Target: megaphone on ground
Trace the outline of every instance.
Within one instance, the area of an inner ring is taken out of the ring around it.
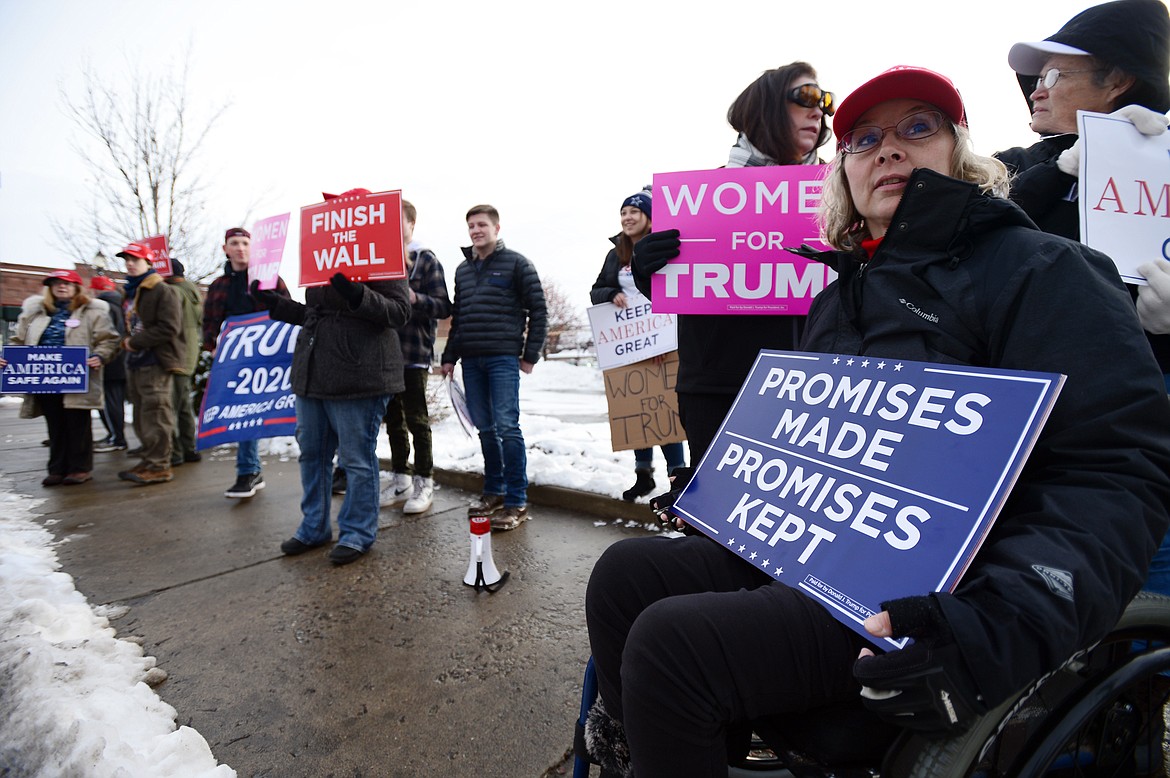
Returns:
[[[506,582],[509,576],[507,571],[500,573],[496,567],[492,557],[491,544],[491,525],[489,516],[470,516],[470,556],[469,565],[463,581],[465,585],[474,587],[476,591],[487,590],[490,594],[498,591]]]

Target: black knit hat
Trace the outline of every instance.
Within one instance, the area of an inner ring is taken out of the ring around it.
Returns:
[[[1049,57],[1055,54],[1090,55],[1135,77],[1137,84],[1124,97],[1126,104],[1139,104],[1162,114],[1170,110],[1170,14],[1161,0],[1118,0],[1089,8],[1073,17],[1058,32],[1041,42],[1015,44],[1009,52],[1008,63],[1019,75],[1019,80],[1026,98],[1034,91],[1035,78]]]

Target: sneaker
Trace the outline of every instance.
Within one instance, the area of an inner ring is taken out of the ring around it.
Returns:
[[[90,472],[75,472],[67,475],[62,479],[62,484],[67,485],[77,485],[85,483],[93,479]]]
[[[335,468],[333,473],[331,489],[333,495],[345,495],[347,488],[347,477],[345,471],[340,468]]]
[[[228,498],[246,498],[254,496],[258,490],[263,489],[265,485],[262,475],[258,473],[247,474],[239,475],[234,485],[224,492],[224,496]]]
[[[126,453],[129,456],[140,456],[144,453],[144,449],[141,445],[132,449],[127,450]]]
[[[468,514],[483,516],[491,515],[504,507],[504,495],[488,494],[482,494],[473,501],[469,507]]]
[[[95,445],[93,449],[94,453],[108,453],[118,451],[123,451],[127,450],[127,445],[124,443],[117,443],[105,441]]]
[[[350,547],[342,546],[338,544],[329,552],[328,557],[331,562],[336,566],[346,565],[356,561],[364,555],[364,552]]]
[[[170,468],[152,469],[145,467],[141,467],[141,469],[135,469],[127,472],[127,477],[123,480],[128,480],[141,485],[150,485],[164,483],[173,480],[173,474]],[[119,473],[119,477],[122,477],[122,473]]]
[[[314,549],[322,546],[329,542],[327,540],[320,543],[312,544],[307,544],[294,537],[282,542],[280,546],[281,551],[284,555],[293,556],[302,554]]]
[[[506,531],[514,529],[524,522],[529,520],[530,516],[526,506],[509,506],[504,508],[501,512],[492,515],[490,523],[492,530]]]
[[[413,479],[413,487],[410,498],[404,503],[403,514],[415,514],[424,512],[431,507],[433,500],[433,478],[415,475]]]
[[[189,463],[201,462],[203,458],[201,453],[195,451],[184,453],[183,458],[184,462]]]
[[[183,455],[173,454],[170,463],[172,468],[182,466],[184,463]]]
[[[379,506],[384,507],[397,505],[407,501],[411,495],[412,480],[410,474],[400,473],[393,473],[390,482],[380,492]]]

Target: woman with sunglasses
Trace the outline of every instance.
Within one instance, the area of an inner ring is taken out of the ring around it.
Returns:
[[[687,434],[692,464],[699,462],[731,406],[759,351],[764,348],[790,350],[797,346],[803,326],[804,316],[756,315],[703,315],[683,314],[678,316],[679,371],[676,385],[681,422]],[[818,163],[817,150],[832,137],[826,120],[833,112],[833,94],[820,89],[814,67],[804,62],[796,62],[764,72],[737,97],[728,110],[727,121],[739,133],[726,167],[744,167]],[[679,253],[679,231],[669,230],[649,234],[636,245],[632,265],[637,288],[650,298],[650,277]]]
[[[951,734],[1107,633],[1140,587],[1146,565],[1170,522],[1170,409],[1131,303],[1108,258],[1076,242],[1042,233],[1006,196],[1008,176],[1002,163],[973,153],[961,96],[948,78],[923,68],[897,67],[868,81],[842,102],[834,120],[840,140],[817,215],[831,252],[800,251],[833,266],[840,276],[815,298],[800,347],[804,351],[1062,373],[1065,387],[996,523],[954,593],[924,593],[888,602],[863,625],[874,637],[915,637],[908,647],[874,657],[871,644],[830,616],[825,607],[705,537],[627,539],[609,547],[595,566],[586,594],[586,616],[604,717],[621,721],[637,778],[727,775],[728,735],[747,721],[760,733],[776,732],[819,761],[875,764],[900,726],[937,735]],[[936,315],[927,320],[907,309],[906,300]],[[839,722],[847,711],[852,728],[842,733]],[[806,737],[824,731],[819,747]]]

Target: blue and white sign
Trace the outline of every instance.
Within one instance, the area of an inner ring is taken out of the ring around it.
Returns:
[[[8,364],[0,373],[0,393],[56,394],[61,393],[86,393],[89,388],[89,369],[85,362],[89,356],[89,349],[82,346],[4,346],[3,355]]]
[[[196,448],[204,449],[225,443],[296,434],[295,396],[291,387],[292,355],[301,327],[271,320],[267,312],[231,316],[226,320],[220,334],[200,413]]]
[[[674,508],[686,521],[753,565],[820,601],[840,620],[874,643],[901,648],[908,640],[876,640],[861,625],[886,599],[953,590],[986,536],[1009,493],[1060,391],[1064,376],[855,356],[762,351],[718,434]]]

